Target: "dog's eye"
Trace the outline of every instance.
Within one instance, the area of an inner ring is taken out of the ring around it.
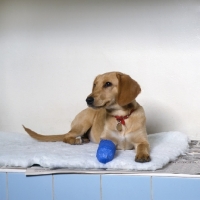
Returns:
[[[105,88],[108,87],[112,86],[112,83],[110,82],[106,82],[104,85]]]

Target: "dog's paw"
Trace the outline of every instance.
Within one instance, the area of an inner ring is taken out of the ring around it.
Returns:
[[[135,161],[138,162],[142,163],[151,161],[150,155],[149,154],[145,154],[139,153],[141,154],[137,154],[135,157]]]
[[[81,137],[75,137],[77,138],[73,137],[65,137],[63,140],[63,142],[73,145],[81,145],[82,144],[82,140]]]

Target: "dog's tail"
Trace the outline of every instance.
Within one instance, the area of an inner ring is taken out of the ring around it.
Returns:
[[[26,132],[33,138],[39,141],[50,142],[63,141],[64,137],[66,134],[58,135],[42,135],[35,132],[30,129],[25,127],[25,126],[22,125]]]

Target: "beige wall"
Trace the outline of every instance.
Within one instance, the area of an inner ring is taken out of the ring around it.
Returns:
[[[0,131],[14,131],[23,132],[21,123],[37,131],[45,134],[52,133],[66,133],[74,116],[82,109],[86,107],[85,98],[90,93],[94,77],[98,74],[110,71],[121,71],[129,74],[141,84],[142,92],[137,99],[145,108],[147,116],[147,127],[149,133],[174,130],[185,132],[193,139],[200,139],[200,94],[199,90],[200,84],[200,5],[199,1],[167,1],[163,0],[157,1],[109,1],[41,1],[40,2],[23,0],[15,1],[0,1]]]

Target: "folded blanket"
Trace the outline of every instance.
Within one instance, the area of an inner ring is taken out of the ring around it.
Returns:
[[[134,161],[135,154],[135,150],[117,150],[114,158],[112,161],[105,164],[100,163],[96,158],[96,152],[99,144],[90,143],[82,145],[71,145],[61,142],[39,142],[31,138],[26,134],[20,133],[0,132],[0,167],[22,167],[26,168],[36,164],[40,165],[41,167],[56,168],[65,168],[98,169],[102,168],[113,169],[136,170],[155,170],[161,168],[169,162],[175,160],[179,155],[183,154],[187,151],[189,139],[186,135],[180,132],[165,132],[152,134],[148,136],[149,141],[151,148],[151,162],[145,163],[138,163]]]

